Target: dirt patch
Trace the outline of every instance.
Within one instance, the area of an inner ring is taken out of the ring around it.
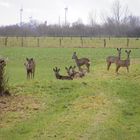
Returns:
[[[78,100],[77,102],[73,103],[74,108],[77,109],[98,109],[103,106],[108,102],[105,97],[101,96],[86,96],[88,97],[83,97]]]
[[[15,96],[10,96],[4,97],[6,96],[0,97],[0,127],[4,127],[6,125],[10,125],[12,123],[23,120],[28,119],[33,113],[38,111],[40,110],[42,106],[41,101],[37,98],[27,95],[13,95]]]

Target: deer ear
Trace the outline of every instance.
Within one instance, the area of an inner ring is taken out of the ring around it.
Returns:
[[[30,59],[26,58],[27,61],[30,61],[28,60]]]
[[[129,54],[131,51],[132,50],[129,50]]]
[[[57,71],[59,72],[60,71],[60,67]]]
[[[125,50],[126,53],[129,51]]]
[[[117,50],[119,50],[118,47]]]
[[[76,66],[72,67],[75,68],[76,68]]]
[[[69,68],[65,67],[66,70],[69,70],[67,69]]]
[[[55,71],[55,69],[53,68],[54,73]]]
[[[33,61],[33,58],[29,59]]]

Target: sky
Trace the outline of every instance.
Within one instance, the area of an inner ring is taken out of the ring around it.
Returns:
[[[96,22],[101,22],[102,18],[107,15],[111,14],[112,3],[113,5],[114,0],[0,0],[0,26],[14,24],[16,24],[20,22],[20,11],[21,7],[23,8],[22,17],[22,21],[25,22],[29,22],[30,19],[37,20],[41,22],[47,21],[47,24],[56,24],[61,23],[59,24],[64,24],[65,18],[65,8],[67,7],[68,9],[66,17],[67,17],[67,22],[72,23],[80,19],[83,23],[88,24],[89,22],[89,15],[92,15]],[[120,0],[121,5],[125,7],[126,6],[127,6],[129,10],[133,15],[140,16],[140,0]]]

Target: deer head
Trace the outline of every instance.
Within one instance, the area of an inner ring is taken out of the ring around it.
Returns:
[[[33,58],[28,59],[30,58],[26,58],[26,63],[23,64],[25,65],[27,72],[27,78],[34,78],[35,67],[35,63]]]
[[[77,59],[76,51],[75,53],[74,51],[72,58],[73,59]]]

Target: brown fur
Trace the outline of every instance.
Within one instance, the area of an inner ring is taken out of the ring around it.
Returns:
[[[107,65],[107,69],[109,72],[109,69],[112,63],[116,63],[117,60],[120,59],[121,55],[121,47],[120,49],[118,48],[117,47],[118,55],[119,56],[108,56],[106,59]]]
[[[127,72],[129,72],[130,60],[130,56],[131,50],[127,51],[128,50],[124,51],[127,53],[127,59],[125,60],[118,59],[116,63],[116,73],[118,73],[119,68],[122,67],[126,67],[127,68]]]
[[[67,71],[68,75],[74,78],[81,78],[86,75],[85,74],[85,73],[81,71],[77,71],[75,70],[76,66],[71,67],[73,66],[68,67],[70,68],[65,67],[66,71]]]
[[[76,54],[76,52],[74,52],[72,58],[73,59],[75,59],[75,61],[77,65],[77,66],[81,72],[81,66],[85,65],[87,68],[89,73],[90,61],[88,58],[80,58],[79,60]]]
[[[33,58],[28,59],[30,58],[26,58],[26,61],[28,62],[24,63],[24,64],[26,68],[27,74],[27,79],[34,78],[35,72],[35,60],[34,62]]]
[[[56,67],[54,68],[53,69],[53,70],[57,79],[64,80],[72,80],[74,79],[70,76],[63,76],[59,74],[60,69]]]

